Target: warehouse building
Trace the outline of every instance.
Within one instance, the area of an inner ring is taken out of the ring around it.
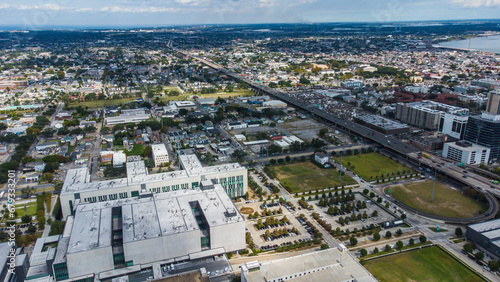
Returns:
[[[408,133],[410,129],[409,127],[399,122],[394,121],[377,115],[366,115],[358,118],[358,122],[368,127],[378,131],[386,135],[392,135],[399,134]]]
[[[271,101],[266,101],[262,103],[263,108],[264,107],[273,108],[282,109],[287,108],[287,104],[286,103],[279,100],[269,100]]]
[[[106,126],[110,127],[119,124],[135,123],[139,123],[150,118],[150,114],[123,114],[118,116],[110,117],[105,118],[105,122]]]
[[[259,263],[258,261],[247,262],[241,266],[241,280],[244,282],[279,282],[288,280],[301,282],[312,281],[326,281],[333,282],[348,281],[352,282],[356,281],[373,282],[377,281],[364,267],[343,248],[332,248],[326,250],[308,253],[276,260]]]
[[[473,241],[477,245],[483,248],[492,254],[497,256],[497,258],[500,257],[500,219],[497,219],[475,224],[467,226],[466,230],[466,234],[467,239]]]
[[[445,143],[443,147],[443,151],[442,156],[460,163],[470,164],[472,165],[487,164],[489,160],[490,149],[470,142],[464,141],[453,142]]]
[[[141,193],[146,192],[163,193],[180,190],[194,190],[199,189],[200,183],[205,180],[212,180],[221,185],[231,198],[243,196],[247,191],[247,169],[237,163],[217,165],[204,168],[195,155],[183,155],[179,157],[183,170],[153,174],[149,174],[144,161],[126,162],[127,177],[103,181],[91,182],[88,168],[81,168],[68,170],[60,195],[62,212],[64,218],[74,213],[74,209],[78,203],[87,203],[104,202],[110,200],[125,199],[131,197],[137,197]]]
[[[58,243],[52,265],[55,281],[78,278],[78,281],[94,281],[98,279],[123,276],[128,273],[141,271],[141,269],[150,268],[160,270],[171,263],[194,260],[240,250],[246,248],[244,219],[220,184],[214,184],[206,179],[198,190],[180,190],[164,194],[146,193],[136,198],[119,199],[107,202],[78,204],[74,216],[69,216],[63,234]],[[153,277],[162,277],[161,272]]]
[[[155,167],[159,167],[160,166],[163,164],[168,163],[170,160],[168,152],[166,148],[165,144],[155,144],[151,146],[152,150],[153,157],[155,165]]]

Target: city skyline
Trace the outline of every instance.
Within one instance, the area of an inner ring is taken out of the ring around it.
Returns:
[[[61,0],[40,2],[29,0],[22,4],[0,3],[0,10],[4,15],[0,21],[0,29],[38,29],[58,27],[154,27],[180,25],[221,24],[300,23],[355,22],[388,22],[496,19],[500,10],[500,0],[473,0],[421,1],[393,0],[382,2],[367,1],[363,0],[347,2],[319,0],[302,0],[296,1],[274,0],[258,0],[244,1],[226,0],[220,1],[208,0],[132,1],[126,0],[104,1],[73,1]]]

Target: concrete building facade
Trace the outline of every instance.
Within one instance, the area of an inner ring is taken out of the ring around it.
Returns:
[[[74,216],[69,216],[62,236],[58,244],[52,270],[57,281],[68,279],[83,279],[96,276],[105,272],[109,275],[115,271],[117,276],[120,271],[140,266],[182,261],[240,250],[246,248],[244,219],[220,184],[215,184],[210,181],[204,181],[200,188],[195,190],[180,190],[165,194],[146,193],[136,198],[129,198],[97,203],[82,203],[77,206]]]
[[[469,117],[465,135],[465,140],[476,144],[490,148],[490,160],[498,160],[500,156],[500,115],[496,115],[488,113],[482,113],[482,115],[474,116]]]
[[[483,164],[487,164],[489,160],[490,150],[489,148],[468,142],[469,141],[459,141],[455,142],[444,143],[442,156],[457,162],[462,163],[474,165]]]
[[[155,163],[155,167],[158,167],[170,161],[169,155],[167,150],[165,144],[153,144],[155,145],[151,145],[154,163]]]
[[[442,122],[444,127],[445,120],[441,121],[443,116],[447,113],[451,115],[460,116],[465,116],[469,114],[468,109],[462,108],[427,100],[421,102],[405,103],[398,103],[396,106],[396,119],[413,126],[425,129],[434,130],[439,130],[452,131],[439,127]]]
[[[229,196],[233,198],[245,195],[248,186],[247,169],[239,164],[235,163],[203,167],[195,155],[183,155],[179,157],[183,170],[153,174],[149,174],[147,169],[143,161],[130,162],[126,162],[127,178],[122,178],[95,182],[91,182],[88,168],[70,169],[67,173],[61,192],[61,206],[64,218],[74,213],[74,208],[80,203],[88,203],[105,202],[109,200],[125,199],[132,197],[138,197],[142,192],[164,193],[181,190],[194,190],[199,188],[201,182],[205,180],[212,180],[222,186]]]

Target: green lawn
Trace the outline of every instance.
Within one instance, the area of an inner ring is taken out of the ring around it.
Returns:
[[[29,205],[28,204],[26,212],[24,209],[24,205],[22,205],[16,206],[16,210],[18,215],[18,218],[20,218],[25,215],[29,215],[33,216],[36,215],[36,208],[37,208],[36,204],[32,205]]]
[[[103,108],[108,106],[112,106],[121,105],[131,102],[137,99],[138,98],[124,98],[120,99],[100,100],[73,102],[69,104],[70,107],[74,107],[78,106],[87,107],[90,109]]]
[[[466,281],[470,282],[475,281],[483,281],[480,277],[462,265],[436,246],[388,256],[367,261],[364,267],[369,271],[380,281],[389,281],[391,282],[398,281]]]
[[[450,217],[472,217],[486,211],[487,207],[481,204],[444,184],[437,182],[436,183],[433,202],[430,202],[432,191],[433,181],[429,180],[430,181],[417,182],[386,188],[386,193],[390,190],[390,196],[413,208],[435,215]]]
[[[400,172],[401,175],[409,173],[411,169],[405,166],[378,153],[366,153],[368,154],[363,154],[347,156],[342,157],[342,164],[350,170],[354,172],[362,178],[367,181],[375,180],[378,177],[384,176],[384,178],[388,177],[387,175],[389,172],[389,177],[393,177],[399,175],[396,173]],[[334,158],[336,162],[340,162],[340,157]]]
[[[292,193],[319,189],[330,188],[337,186],[349,185],[350,184],[355,184],[355,181],[351,177],[344,175],[342,178],[342,182],[339,182],[339,174],[337,170],[333,169],[322,169],[310,162],[304,162],[298,163],[270,167],[271,171],[279,178],[283,186]]]
[[[238,89],[239,90],[235,90],[232,92],[219,93],[209,94],[196,94],[197,96],[205,98],[219,98],[217,97],[226,98],[230,97],[247,96],[252,96],[256,93],[250,90]]]

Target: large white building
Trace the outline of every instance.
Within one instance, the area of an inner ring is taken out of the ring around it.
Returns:
[[[490,154],[490,148],[471,143],[467,141],[458,141],[456,142],[445,143],[443,147],[443,157],[462,163],[474,165],[479,164],[484,164],[488,163]]]
[[[105,122],[106,126],[113,126],[118,124],[137,123],[146,120],[150,118],[150,114],[130,114],[126,113],[128,114],[123,114],[118,116],[110,117],[105,118]]]
[[[60,195],[62,212],[64,218],[74,213],[74,208],[79,203],[87,203],[104,202],[109,200],[124,199],[132,197],[138,197],[140,193],[146,192],[163,193],[180,190],[194,190],[199,189],[200,183],[205,180],[212,180],[221,185],[231,198],[243,196],[247,192],[248,182],[246,168],[237,163],[217,165],[204,168],[195,155],[181,155],[179,158],[183,170],[153,174],[149,174],[147,169],[143,161],[126,162],[127,177],[116,179],[95,182],[91,182],[88,168],[81,168],[68,170]]]
[[[346,282],[353,282],[358,281],[369,282],[373,282],[377,281],[357,260],[344,249],[335,248],[325,250],[307,253],[260,263],[259,261],[247,262],[241,266],[241,281],[246,282],[271,282],[296,281],[300,282],[313,281]]]
[[[153,157],[155,165],[155,167],[158,167],[165,163],[168,163],[170,160],[168,152],[166,148],[165,144],[155,144],[151,146],[152,150]]]
[[[64,232],[58,243],[52,266],[56,281],[71,279],[71,281],[96,281],[106,277],[117,277],[146,268],[160,269],[172,263],[186,261],[241,250],[246,247],[244,219],[220,184],[214,184],[209,180],[204,180],[199,190],[180,190],[164,194],[146,193],[136,198],[128,198],[98,203],[84,203],[77,206],[74,215],[67,218]]]

